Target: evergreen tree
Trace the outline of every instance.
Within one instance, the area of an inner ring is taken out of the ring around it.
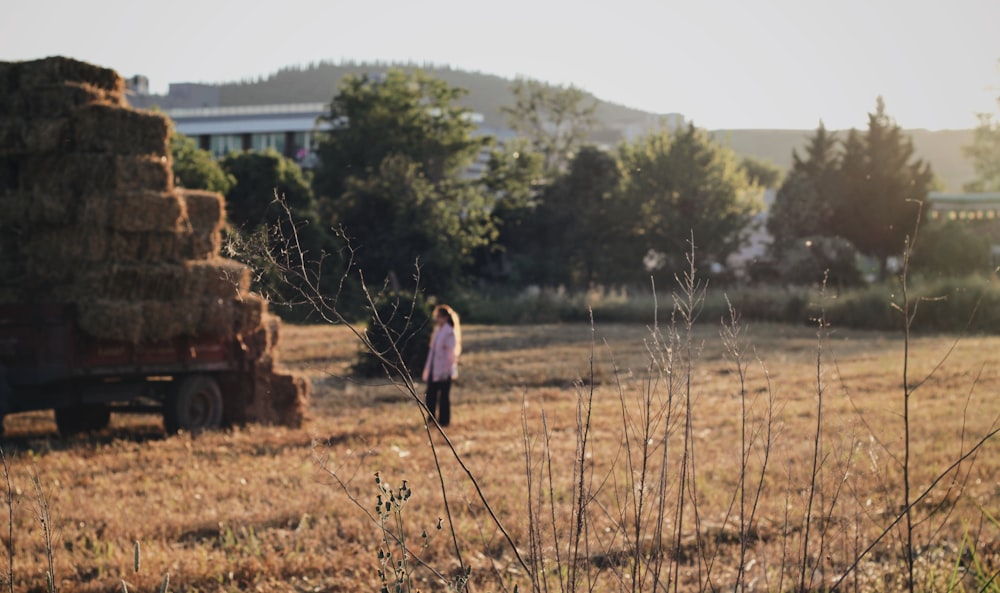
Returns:
[[[906,239],[924,219],[921,206],[925,201],[933,183],[933,174],[929,165],[915,156],[912,140],[903,135],[902,129],[886,114],[884,101],[879,97],[876,112],[869,115],[868,129],[864,135],[852,129],[845,142],[832,200],[833,207],[832,228],[834,233],[847,239],[863,253],[876,257],[880,261],[881,276],[885,276],[889,256],[902,253]]]
[[[793,150],[793,168],[779,188],[768,216],[767,225],[768,232],[775,238],[771,250],[778,258],[786,247],[800,238],[825,235],[829,234],[832,215],[832,195],[839,165],[839,157],[835,135],[827,132],[822,121],[807,145],[804,156]]]
[[[966,184],[963,189],[970,192],[993,192],[1000,191],[1000,122],[995,122],[990,114],[980,114],[979,119],[979,124],[975,130],[972,144],[964,148],[965,155],[971,159],[976,176],[975,180]]]
[[[525,256],[523,261],[532,263],[532,276],[536,282],[584,287],[597,282],[612,282],[620,279],[624,245],[628,231],[628,221],[634,214],[623,207],[618,190],[621,174],[615,157],[595,147],[586,146],[570,162],[568,171],[553,182],[542,194],[539,205],[527,227],[528,231],[517,249]]]

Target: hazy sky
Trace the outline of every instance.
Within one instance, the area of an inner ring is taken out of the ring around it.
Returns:
[[[246,0],[174,0],[157,4],[133,0],[5,0],[0,19],[0,60],[17,60],[62,54],[114,68],[124,75],[146,74],[155,91],[164,92],[168,82],[199,81],[214,82],[266,75],[283,66],[327,59],[400,60],[444,64],[512,77],[518,75],[583,87],[601,98],[659,113],[678,112],[706,128],[813,128],[822,118],[829,128],[861,127],[881,93],[889,111],[903,127],[937,129],[973,127],[976,112],[996,112],[1000,86],[1000,0],[743,0],[621,0],[593,1],[507,0],[499,3],[464,0],[289,0],[269,2]]]

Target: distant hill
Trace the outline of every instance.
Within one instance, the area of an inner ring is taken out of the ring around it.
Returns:
[[[509,79],[494,75],[439,66],[408,63],[342,63],[321,62],[302,67],[288,67],[266,77],[207,86],[208,96],[219,105],[252,105],[330,101],[336,92],[340,81],[345,75],[381,72],[393,68],[411,70],[420,69],[455,86],[467,89],[470,93],[461,101],[464,105],[484,116],[486,125],[492,128],[505,128],[505,119],[499,109],[513,103]],[[972,130],[950,130],[942,131],[910,130],[918,155],[930,162],[936,174],[950,191],[959,191],[964,183],[973,178],[972,164],[963,156],[962,148],[972,141]],[[813,130],[716,130],[711,132],[714,138],[741,154],[770,161],[786,170],[792,165],[792,149],[801,149]],[[663,116],[598,99],[597,117],[600,124],[591,137],[597,142],[615,144],[654,127]],[[145,105],[158,104],[165,108],[188,106],[169,96],[142,97]]]
[[[499,76],[432,65],[425,66],[411,63],[341,63],[321,62],[304,67],[289,67],[257,80],[220,84],[221,105],[252,105],[294,102],[328,102],[336,94],[340,79],[349,74],[358,75],[385,71],[391,68],[399,68],[409,71],[419,69],[454,86],[467,89],[469,93],[461,103],[482,114],[490,127],[503,127],[506,121],[500,109],[513,103],[513,96],[509,88],[511,81]],[[599,101],[597,115],[602,124],[613,127],[645,122],[652,115],[643,111],[604,101]]]

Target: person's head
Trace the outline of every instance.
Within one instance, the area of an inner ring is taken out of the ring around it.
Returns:
[[[455,328],[456,315],[453,309],[452,309],[447,305],[440,305],[435,308],[433,314],[434,321],[436,326],[440,327],[447,323],[447,324]]]

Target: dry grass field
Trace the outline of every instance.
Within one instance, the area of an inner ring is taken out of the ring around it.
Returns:
[[[750,591],[790,591],[799,588],[803,562],[809,566],[805,589],[826,590],[893,519],[903,506],[903,341],[896,335],[834,330],[819,344],[815,328],[759,325],[747,328],[744,398],[731,350],[724,346],[719,327],[705,321],[693,331],[689,372],[684,339],[671,353],[683,359],[669,376],[649,359],[667,354],[642,325],[598,325],[593,333],[588,325],[466,327],[461,379],[453,391],[453,420],[447,435],[528,563],[531,559],[529,504],[542,519],[540,535],[552,591],[560,590],[573,520],[579,403],[592,401],[583,473],[587,503],[580,586],[599,591],[629,590],[661,561],[683,590],[731,590],[741,577]],[[530,582],[439,433],[425,430],[421,411],[390,381],[354,381],[346,375],[359,344],[344,327],[284,327],[281,359],[313,379],[311,418],[302,430],[253,426],[210,435],[165,437],[158,417],[117,416],[103,433],[61,441],[49,414],[8,417],[4,446],[11,469],[13,542],[0,518],[0,537],[13,551],[13,591],[45,590],[46,552],[32,476],[37,474],[51,513],[55,581],[59,591],[120,591],[123,578],[131,591],[154,591],[168,572],[172,591],[378,591],[377,568],[382,531],[372,519],[376,502],[375,471],[393,488],[406,479],[412,494],[401,514],[417,587],[425,591],[447,590],[437,573],[453,579],[458,567],[455,540],[476,591],[530,590]],[[918,590],[978,590],[987,576],[1000,564],[1000,448],[992,440],[915,504],[913,535]],[[1000,409],[1000,337],[967,337],[910,397],[912,500],[983,435],[995,427]],[[899,590],[904,566],[901,527],[892,529],[841,585],[841,591]],[[933,370],[955,344],[953,336],[920,336],[911,343],[909,369],[912,385]],[[741,475],[750,502],[760,483],[761,493],[751,528],[739,529]],[[822,416],[817,472],[812,471],[817,438],[817,345],[822,345]],[[656,555],[655,508],[667,509],[662,529],[672,553]],[[442,478],[457,537],[450,537],[442,497]],[[640,482],[643,458],[662,491]],[[635,574],[626,557],[630,549],[644,550]],[[141,570],[133,571],[133,541],[141,541]],[[810,514],[810,543],[803,561],[805,515]],[[685,512],[676,514],[683,466]],[[690,393],[690,424],[684,424],[685,395]],[[662,414],[673,387],[672,417]],[[433,439],[441,470],[439,477],[428,438]],[[7,572],[7,554],[0,549],[0,571]],[[686,443],[690,464],[680,463]]]

